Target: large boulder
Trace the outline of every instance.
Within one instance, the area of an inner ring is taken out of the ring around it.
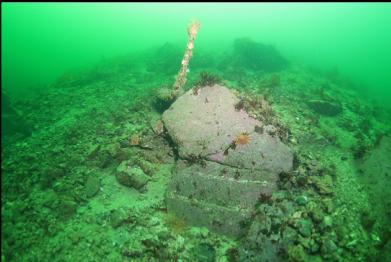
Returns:
[[[187,158],[193,155],[204,157],[227,149],[235,137],[243,132],[251,132],[259,122],[251,117],[244,111],[235,111],[235,104],[239,101],[229,89],[218,85],[205,87],[195,92],[191,90],[186,93],[177,99],[168,110],[163,113],[163,121],[165,126],[173,140],[179,147],[179,153],[181,157]]]
[[[292,167],[292,154],[287,146],[282,143],[279,138],[265,133],[260,134],[255,131],[257,127],[262,127],[263,123],[249,116],[247,112],[243,110],[236,110],[235,105],[240,101],[228,88],[218,85],[204,87],[195,92],[192,89],[177,99],[168,110],[163,113],[163,122],[171,137],[178,147],[179,156],[183,158],[204,158],[225,164],[253,169],[264,169],[276,172],[289,171]],[[236,143],[234,151],[230,148],[238,139],[244,133],[249,139],[243,143]]]
[[[169,186],[169,191],[179,194],[188,198],[195,198],[199,200],[218,205],[246,208],[252,208],[256,203],[258,199],[261,195],[269,195],[275,190],[276,186],[277,176],[273,173],[231,167],[208,161],[203,165],[192,165],[187,167],[181,160],[177,165],[177,171],[173,177]]]
[[[178,216],[184,218],[188,223],[199,226],[205,226],[216,232],[238,237],[246,232],[245,225],[251,217],[255,206],[260,199],[269,197],[276,188],[276,183],[281,172],[289,172],[292,168],[293,156],[289,148],[276,136],[271,135],[265,131],[272,128],[253,118],[243,109],[236,110],[239,100],[228,88],[218,85],[214,85],[195,90],[190,90],[176,100],[163,114],[163,121],[166,128],[173,141],[177,145],[180,159],[168,189],[166,199],[168,211],[173,212]],[[187,165],[186,159],[191,160],[200,159],[203,164]]]
[[[259,134],[256,132],[252,132],[248,134],[249,139],[248,143],[235,145],[234,149],[229,148],[228,150],[211,155],[206,158],[226,165],[255,170],[265,170],[273,172],[277,174],[283,172],[288,172],[292,168],[293,158],[292,154],[287,146],[281,142],[278,138],[271,136],[266,133]]]

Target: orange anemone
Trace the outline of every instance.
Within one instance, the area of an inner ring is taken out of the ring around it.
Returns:
[[[235,145],[244,145],[249,143],[251,139],[249,134],[247,133],[241,133],[235,140]]]

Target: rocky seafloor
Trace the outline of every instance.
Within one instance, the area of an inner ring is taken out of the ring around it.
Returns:
[[[168,134],[160,118],[171,103],[159,100],[158,93],[162,86],[172,86],[181,51],[170,45],[165,45],[153,53],[126,56],[103,61],[91,69],[66,73],[48,88],[33,96],[13,99],[14,105],[34,130],[31,136],[10,135],[2,140],[2,261],[376,261],[390,259],[390,209],[391,189],[389,173],[390,145],[390,111],[362,97],[354,91],[356,86],[336,73],[326,73],[280,60],[280,64],[271,63],[268,68],[245,57],[237,50],[221,59],[201,52],[195,56],[186,89],[218,83],[223,84],[235,93],[250,116],[275,126],[274,132],[294,153],[293,170],[279,174],[277,186],[272,195],[260,198],[243,229],[245,233],[236,238],[213,232],[204,227],[194,227],[185,220],[166,210],[166,192],[180,159],[175,143]],[[198,163],[200,159],[186,159],[186,166]],[[238,47],[243,48],[247,40]]]

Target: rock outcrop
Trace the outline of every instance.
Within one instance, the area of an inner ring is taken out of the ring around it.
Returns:
[[[273,136],[266,132],[258,132],[264,130],[262,122],[249,116],[243,109],[237,110],[236,104],[240,101],[228,88],[218,85],[202,87],[197,90],[190,90],[176,100],[163,115],[163,122],[171,138],[178,148],[179,157],[183,160],[178,161],[177,168],[168,189],[167,196],[167,204],[168,210],[187,220],[192,225],[205,226],[214,231],[234,236],[238,236],[244,232],[243,224],[250,217],[255,205],[262,196],[270,196],[275,189],[279,173],[292,170],[293,156],[290,150],[277,136]],[[186,165],[185,160],[201,160],[204,164],[198,164]]]

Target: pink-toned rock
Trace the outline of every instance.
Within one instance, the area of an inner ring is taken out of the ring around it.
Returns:
[[[264,133],[265,134],[259,134],[255,132],[249,133],[250,142],[246,144],[236,146],[235,149],[231,149],[227,150],[226,155],[223,154],[221,159],[221,154],[211,159],[214,159],[220,163],[241,168],[250,168],[256,170],[266,170],[274,172],[277,174],[283,172],[289,172],[292,168],[293,160],[293,156],[289,148],[285,145],[277,138]]]
[[[261,122],[251,117],[243,110],[236,110],[235,105],[240,101],[228,88],[217,85],[200,88],[197,92],[189,91],[177,99],[163,115],[163,122],[169,134],[176,145],[181,159],[203,158],[204,165],[195,164],[188,166],[185,161],[179,160],[174,174],[168,187],[166,201],[168,210],[183,218],[190,224],[197,226],[205,226],[218,233],[226,234],[235,237],[240,236],[247,231],[242,225],[251,217],[255,206],[262,198],[270,196],[277,188],[278,173],[289,172],[292,168],[293,156],[289,148],[270,132],[259,133],[255,132],[255,128],[264,126]],[[265,129],[273,131],[273,126],[269,126]],[[237,138],[243,133],[242,139]]]
[[[261,122],[251,117],[243,110],[236,110],[235,107],[239,100],[228,88],[218,85],[202,87],[195,95],[192,89],[176,100],[168,110],[163,115],[163,122],[169,134],[178,147],[180,157],[185,158],[199,157],[222,163],[250,169],[263,169],[274,172],[289,171],[292,167],[292,161],[293,157],[288,147],[281,142],[277,137],[273,137],[267,134],[259,134],[254,131],[256,126],[263,126]],[[238,136],[243,133],[248,133],[251,139],[247,145],[238,145],[234,151],[230,149],[228,155],[224,157],[224,153],[229,148]]]
[[[203,88],[198,91],[198,95],[193,94],[192,90],[187,92],[176,100],[168,110],[163,115],[163,121],[168,132],[172,138],[179,146],[179,152],[180,156],[185,158],[194,155],[205,157],[206,156],[226,149],[231,143],[236,136],[242,132],[250,132],[254,130],[255,125],[260,124],[257,120],[250,118],[245,111],[236,111],[234,105],[239,101],[230,90],[218,85],[213,86],[208,86]]]
[[[167,191],[174,193],[190,198],[227,207],[239,207],[247,209],[252,209],[257,202],[260,196],[270,196],[276,188],[277,175],[273,173],[246,169],[235,168],[208,161],[203,166],[199,165],[193,165],[186,167],[180,160],[177,164],[177,171],[173,176]]]

